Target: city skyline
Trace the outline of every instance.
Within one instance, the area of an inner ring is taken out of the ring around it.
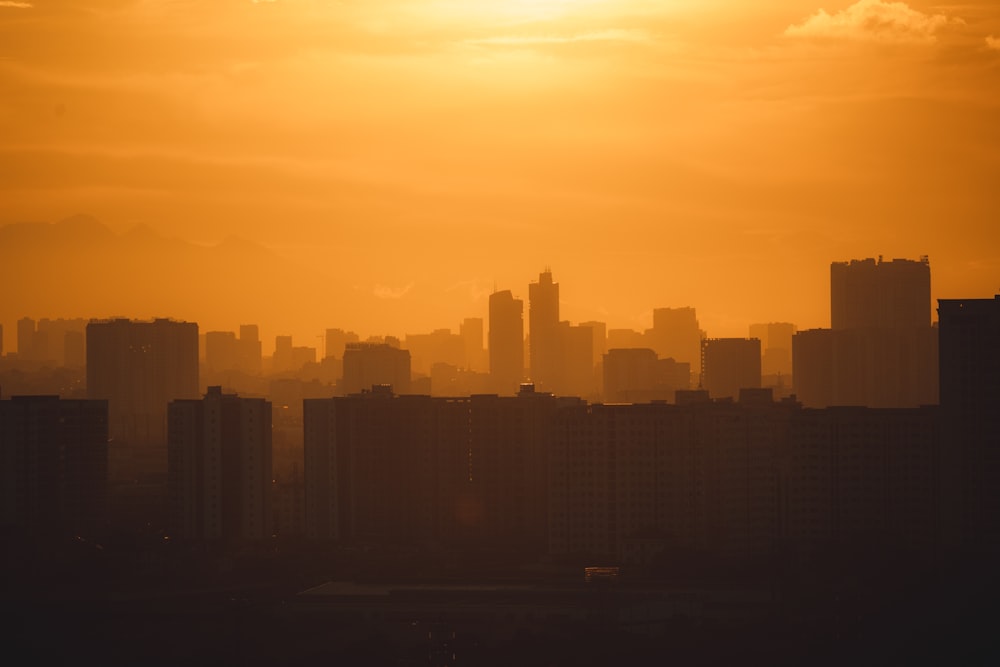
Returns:
[[[277,300],[263,303],[244,288],[238,278],[208,280],[203,288],[207,294],[214,294],[211,302],[199,301],[161,281],[153,267],[147,275],[131,276],[151,292],[165,307],[148,306],[148,294],[117,301],[131,306],[91,309],[87,299],[119,296],[110,285],[107,292],[87,293],[88,276],[47,276],[44,282],[50,291],[37,302],[16,289],[0,307],[0,326],[8,333],[4,342],[4,353],[17,350],[17,324],[22,318],[43,319],[106,319],[123,318],[140,320],[173,319],[199,322],[200,332],[235,332],[247,324],[260,326],[263,355],[270,356],[277,338],[291,336],[296,344],[316,348],[321,359],[325,354],[325,333],[333,326],[360,332],[362,339],[419,334],[445,329],[458,331],[464,319],[475,317],[488,321],[490,295],[505,291],[511,292],[514,298],[527,301],[530,284],[537,272],[522,277],[520,283],[509,285],[496,284],[476,297],[472,307],[463,314],[458,309],[467,301],[451,289],[437,305],[452,297],[455,301],[452,311],[459,314],[454,321],[428,322],[427,329],[409,325],[404,313],[413,313],[394,306],[406,293],[369,299],[367,307],[383,310],[374,321],[386,323],[391,328],[365,327],[336,315],[337,305],[331,304],[330,313],[313,305],[308,308],[310,328],[303,328],[299,304],[281,301],[281,291],[297,285],[271,285],[270,297]],[[830,327],[831,266],[862,261],[891,266],[895,260],[914,264],[918,259],[879,255],[853,258],[837,257],[822,267],[826,282],[823,289],[809,305],[808,310],[820,309],[824,314],[816,321],[797,321],[780,315],[782,311],[764,309],[778,314],[770,319],[750,312],[746,322],[729,318],[726,327],[719,326],[719,313],[705,312],[698,303],[646,303],[640,316],[629,320],[589,320],[604,323],[608,330],[630,330],[642,333],[655,325],[654,310],[695,308],[703,330],[709,337],[748,337],[749,326],[768,321],[792,321],[799,330]],[[31,242],[48,233],[55,237],[67,236],[71,242],[94,243],[103,259],[120,250],[114,244],[104,245],[108,239],[119,238],[130,244],[129,234],[116,237],[102,224],[86,216],[78,216],[54,225],[39,223],[9,226],[8,230],[16,230],[14,240]],[[164,253],[153,251],[159,270],[170,263],[179,246],[196,247],[161,237],[150,230],[139,231],[145,246],[139,253],[149,252],[149,247],[169,249]],[[930,296],[927,307],[935,323],[937,314],[932,304],[943,298],[988,298],[998,291],[984,287],[981,294],[941,297],[939,269],[935,263],[934,277],[927,289]],[[247,269],[246,278],[259,286],[264,278],[254,274],[237,249],[227,257],[224,250],[221,272],[232,271],[236,265]],[[204,271],[217,258],[212,248],[193,256],[199,271]],[[65,259],[65,252],[75,252],[82,263],[92,263],[92,258],[66,246],[66,239],[61,239],[55,257]],[[231,312],[218,314],[228,302],[248,304],[245,315]],[[567,301],[559,296],[558,307],[570,313],[581,312],[579,301]],[[246,262],[262,259],[259,253],[269,253],[264,247],[248,244],[250,248]],[[588,324],[570,314],[558,317],[575,324]],[[143,264],[141,257],[125,261],[134,268]],[[369,311],[358,316],[360,322],[373,322]],[[261,274],[271,278],[279,274],[262,266]],[[293,262],[278,257],[281,267],[293,267]],[[284,317],[267,317],[271,306]],[[524,336],[528,335],[528,314],[526,308]],[[16,263],[6,269],[13,277],[17,268]],[[303,276],[291,269],[292,281]],[[20,261],[34,262],[36,258],[21,256]],[[48,298],[54,304],[50,310],[44,310]],[[928,255],[920,255],[920,261],[928,263]],[[573,285],[568,285],[572,293],[579,294]],[[66,272],[77,271],[77,267],[69,266]],[[190,259],[192,254],[180,253]]]

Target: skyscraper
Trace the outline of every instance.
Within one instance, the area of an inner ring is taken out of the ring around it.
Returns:
[[[897,329],[931,326],[930,276],[929,262],[926,256],[918,260],[894,259],[887,262],[880,258],[831,263],[831,328],[835,330],[865,328]]]
[[[895,259],[889,262],[872,259],[831,263],[831,329],[801,332],[793,337],[793,370],[796,393],[806,407],[825,407],[829,405],[851,405],[873,407],[913,407],[938,403],[937,330],[930,325],[930,272],[927,257],[918,261]]]
[[[94,320],[87,325],[87,391],[89,399],[107,399],[109,408],[109,429],[112,440],[129,445],[166,445],[166,407],[171,400],[197,398],[199,389],[198,346],[198,327],[196,323],[159,319],[149,322],[116,319],[100,321]]]
[[[701,358],[701,343],[702,335],[694,308],[684,307],[680,308],[658,308],[653,310],[653,327],[650,332],[650,342],[660,358],[673,358],[676,362],[687,362],[694,373],[700,368]]]
[[[384,343],[348,343],[344,353],[342,381],[338,389],[339,393],[346,395],[369,390],[374,385],[391,385],[395,392],[402,394],[410,392],[411,372],[411,361],[410,352]]]
[[[759,339],[720,338],[718,339],[706,339],[703,343],[702,384],[712,398],[730,397],[736,399],[741,388],[759,388],[761,384],[761,360],[760,343]]]
[[[553,282],[551,271],[547,270],[539,275],[539,281],[529,285],[529,329],[530,377],[540,391],[554,391],[560,383],[562,373],[559,328],[559,284]]]
[[[61,399],[54,396],[17,396],[0,402],[0,528],[7,532],[12,526],[24,530],[28,536],[85,534],[98,527],[104,516],[108,478],[108,406],[106,401]]]
[[[971,552],[1000,554],[1000,408],[1000,294],[991,299],[939,300],[940,354],[940,396],[943,430],[942,466],[943,472],[942,494],[949,528],[949,547]]]
[[[483,371],[485,352],[483,348],[484,330],[484,324],[482,318],[465,318],[460,325],[460,335],[463,341],[465,358],[464,368],[475,371]]]
[[[169,404],[169,491],[174,532],[177,537],[188,540],[233,542],[263,540],[272,535],[271,495],[272,477],[271,403],[261,399],[241,398],[234,394],[223,394],[220,387],[212,386],[202,400],[178,400]]]
[[[524,368],[523,341],[524,337],[523,314],[523,300],[515,299],[509,290],[491,293],[489,301],[489,348],[490,372],[494,388],[498,393],[508,395],[515,394],[523,378]]]
[[[259,374],[261,370],[262,354],[262,347],[259,335],[259,329],[257,325],[240,325],[238,346],[239,354],[239,369],[248,374]]]

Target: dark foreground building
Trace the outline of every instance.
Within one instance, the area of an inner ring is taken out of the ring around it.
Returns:
[[[259,398],[241,398],[234,394],[225,394],[217,386],[209,388],[203,399],[174,401],[169,406],[169,493],[171,505],[172,530],[176,538],[193,541],[237,543],[265,540],[272,536],[272,422],[271,403]]]
[[[63,400],[53,396],[16,396],[0,402],[0,526],[32,536],[59,536],[92,533],[99,528],[104,518],[108,478],[108,406],[105,400]]]

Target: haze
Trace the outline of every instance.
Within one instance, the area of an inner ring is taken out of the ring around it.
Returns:
[[[26,240],[23,226],[6,229],[0,321],[12,332],[18,316],[162,315],[198,321],[204,331],[257,320],[267,333],[293,333],[306,345],[330,325],[370,334],[398,334],[456,326],[463,317],[484,317],[493,286],[527,297],[527,283],[548,266],[562,285],[562,317],[640,329],[650,326],[653,307],[693,305],[710,336],[746,335],[749,322],[792,321],[801,328],[828,326],[829,263],[857,257],[931,257],[933,298],[986,298],[1000,289],[1000,9],[993,0],[950,5],[846,0],[490,2],[375,0],[364,2],[304,0],[191,2],[1,0],[0,5],[0,223],[55,222],[84,212],[113,230],[110,238],[90,220],[73,227],[103,249],[93,255],[49,229]],[[114,246],[132,258],[129,267],[112,261]]]

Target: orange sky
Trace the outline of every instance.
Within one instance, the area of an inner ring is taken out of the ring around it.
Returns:
[[[276,286],[257,307],[199,294],[199,276],[181,269],[158,278],[186,296],[175,300],[134,293],[136,281],[107,279],[99,293],[78,295],[69,306],[52,295],[70,275],[39,282],[5,273],[0,320],[10,332],[17,318],[118,314],[196,319],[206,329],[235,329],[242,321],[260,321],[265,337],[293,332],[299,344],[312,344],[324,327],[341,326],[364,334],[422,332],[486,314],[486,296],[494,284],[526,299],[528,282],[548,265],[562,286],[563,317],[574,322],[599,319],[614,327],[648,328],[653,307],[695,305],[703,327],[713,336],[745,335],[749,322],[783,320],[805,327],[829,326],[828,263],[853,258],[930,256],[934,298],[986,297],[1000,290],[1000,6],[993,0],[960,3],[802,0],[751,3],[734,0],[468,0],[264,1],[0,0],[0,224],[56,220],[87,212],[121,234],[141,224],[166,237],[212,245],[234,235],[264,245],[314,278],[301,286],[279,285],[283,272],[268,274]],[[230,267],[235,288],[258,267]]]

